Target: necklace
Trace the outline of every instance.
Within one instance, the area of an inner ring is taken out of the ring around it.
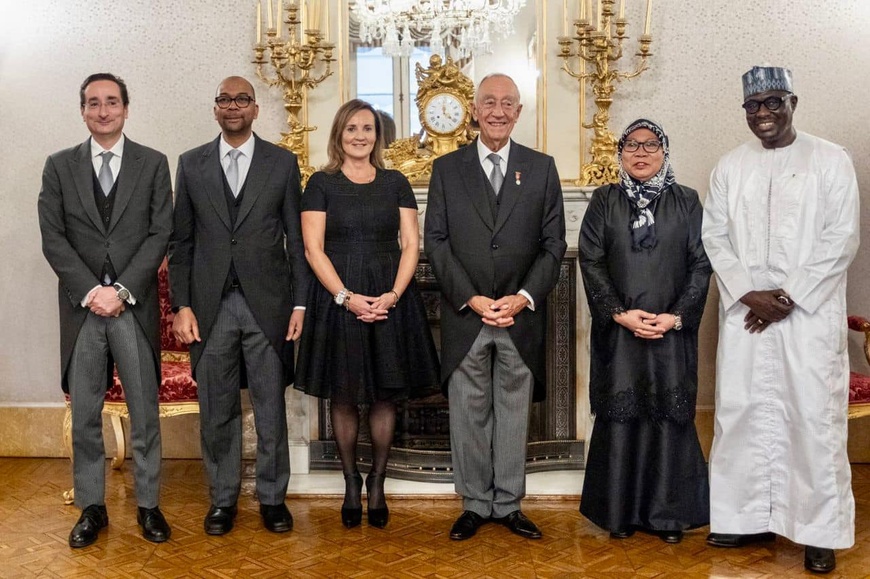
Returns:
[[[354,172],[343,168],[342,171],[347,178],[352,182],[356,184],[367,184],[372,182],[376,176],[376,168],[369,165],[366,169],[358,173],[354,173]]]

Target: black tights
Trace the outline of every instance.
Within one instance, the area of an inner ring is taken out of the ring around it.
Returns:
[[[332,426],[344,474],[349,476],[357,471],[357,442],[359,430],[359,408],[355,405],[332,403],[330,407]],[[371,473],[383,475],[386,470],[388,457],[395,429],[396,413],[396,404],[390,401],[376,401],[371,404],[369,411],[369,425],[371,433],[372,455],[372,464]],[[379,478],[379,482],[370,489],[368,500],[370,507],[381,508],[386,505],[383,489],[383,478]],[[359,492],[355,486],[348,484],[346,488],[345,503],[349,508],[361,505]]]

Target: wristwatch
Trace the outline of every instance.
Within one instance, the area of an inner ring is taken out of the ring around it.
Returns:
[[[349,296],[350,291],[346,288],[342,288],[334,297],[335,303],[340,306],[344,306],[346,301]]]
[[[683,326],[681,316],[679,315],[673,314],[674,318],[674,324],[673,328],[678,331],[681,330]]]
[[[126,302],[130,298],[130,294],[129,290],[118,283],[114,283],[113,286],[117,293],[116,293],[118,300]]]

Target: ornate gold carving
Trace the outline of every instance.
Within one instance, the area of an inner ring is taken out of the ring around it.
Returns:
[[[316,130],[317,126],[310,126],[301,120],[300,113],[307,98],[307,91],[314,88],[332,74],[331,63],[335,60],[332,56],[334,44],[324,41],[324,33],[317,29],[304,29],[304,40],[298,30],[301,21],[299,17],[299,5],[294,2],[286,6],[287,17],[284,21],[288,31],[288,38],[285,42],[279,34],[279,28],[269,28],[266,33],[268,40],[263,44],[258,35],[258,42],[254,46],[256,73],[259,79],[270,86],[278,86],[283,89],[284,107],[287,111],[289,131],[282,133],[283,139],[276,144],[297,154],[303,185],[316,169],[308,164],[310,158],[306,139],[307,133]],[[263,64],[271,63],[276,76],[268,77],[263,70]],[[319,68],[323,71],[317,76],[313,75],[314,68]],[[267,61],[265,54],[267,48],[270,54]],[[278,19],[280,27],[281,15]]]
[[[395,141],[385,152],[385,158],[392,167],[400,171],[414,184],[426,184],[431,174],[432,162],[441,155],[451,152],[472,141],[476,135],[476,131],[470,127],[471,109],[474,96],[474,83],[464,74],[449,56],[444,63],[439,54],[433,54],[430,58],[429,68],[423,68],[418,62],[415,72],[418,83],[418,93],[415,101],[420,112],[420,120],[424,129],[423,138],[415,136]],[[440,95],[448,95],[460,103],[461,111],[453,111],[463,117],[455,123],[455,128],[442,132],[438,126],[445,126],[435,121],[439,111],[431,110],[427,111],[427,105]]]
[[[616,0],[600,0],[598,22],[589,23],[589,19],[581,14],[581,19],[574,22],[576,37],[558,37],[560,48],[558,56],[563,59],[562,70],[580,82],[582,92],[585,80],[590,79],[597,109],[591,124],[582,123],[584,129],[593,129],[594,135],[590,149],[592,162],[583,164],[580,177],[574,184],[580,186],[614,183],[618,181],[619,167],[617,161],[617,139],[608,127],[610,107],[613,101],[612,95],[616,90],[616,82],[638,76],[648,67],[648,58],[653,55],[649,48],[652,40],[649,30],[651,3],[647,4],[647,17],[644,32],[639,38],[640,46],[636,55],[640,59],[633,72],[624,72],[611,67],[623,57],[623,41],[628,37],[625,32],[627,23],[621,8],[619,17],[613,20],[613,5]],[[575,57],[591,64],[593,71],[573,70],[569,62]]]

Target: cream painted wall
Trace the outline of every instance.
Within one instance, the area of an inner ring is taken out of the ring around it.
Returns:
[[[132,99],[126,131],[129,137],[167,153],[173,172],[178,154],[218,135],[211,109],[215,86],[230,73],[254,77],[251,57],[254,23],[253,1],[182,2],[165,0],[110,3],[0,0],[0,125],[4,134],[0,152],[0,231],[3,276],[0,280],[0,406],[60,404],[56,280],[41,254],[35,207],[45,155],[84,140],[88,134],[79,116],[77,90],[82,79],[90,73],[109,69],[128,81]],[[859,0],[793,0],[714,0],[700,1],[656,0],[653,27],[655,56],[650,71],[620,86],[612,112],[615,131],[642,114],[661,121],[671,136],[673,161],[678,180],[705,193],[708,174],[720,155],[752,136],[742,119],[740,75],[752,65],[767,62],[792,67],[800,103],[795,117],[798,128],[840,143],[851,150],[865,197],[870,190],[870,108],[865,103],[870,90],[870,54],[865,35],[870,26],[870,3]],[[561,33],[561,2],[546,2],[544,25],[547,31],[538,46],[546,55],[546,140],[543,148],[555,156],[563,178],[575,178],[579,172],[577,83],[559,70],[555,37]],[[325,135],[343,93],[337,75],[311,94],[312,123],[321,127],[311,138],[313,163],[322,164]],[[279,91],[254,81],[261,109],[255,128],[266,139],[277,140],[284,118]],[[714,302],[710,302],[702,331],[701,405],[711,406],[716,335]],[[849,311],[870,315],[870,255],[863,248],[850,271]],[[853,364],[867,372],[856,336],[850,343]],[[645,2],[628,0],[628,19],[638,22]],[[870,203],[863,203],[862,223],[867,224]],[[637,36],[638,26],[631,26],[628,33]],[[332,0],[331,15],[336,15],[336,0]],[[629,43],[627,53],[633,53],[637,45]]]

